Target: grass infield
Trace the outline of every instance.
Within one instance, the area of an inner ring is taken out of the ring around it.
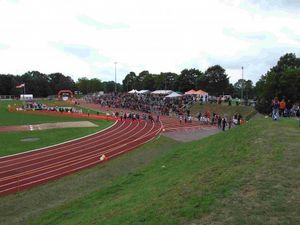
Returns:
[[[89,119],[90,122],[95,123],[98,127],[69,128],[58,129],[54,129],[38,131],[28,131],[16,132],[0,133],[0,156],[3,156],[22,152],[55,144],[81,137],[90,134],[94,133],[103,129],[113,124],[113,122],[109,121],[97,120],[93,120]],[[79,121],[88,120],[85,118],[76,118],[65,116],[42,115],[17,112],[8,112],[7,105],[21,104],[21,101],[0,101],[0,126],[17,125],[24,125],[45,123],[58,122],[62,122]],[[32,142],[24,142],[20,140],[27,138],[38,138],[39,140]],[[47,101],[53,105],[58,104],[62,105],[62,102]],[[96,111],[89,110],[89,113],[96,114]],[[82,111],[87,112],[87,110],[85,109]]]
[[[243,126],[205,138],[201,140],[188,143],[179,143],[164,137],[147,144],[137,150],[101,165],[54,182],[33,189],[25,192],[0,199],[1,224],[123,224],[238,224],[263,224],[267,225],[280,224],[300,224],[299,216],[300,200],[299,189],[300,159],[298,149],[300,145],[300,131],[296,120],[286,119],[276,122],[263,118],[256,118]]]

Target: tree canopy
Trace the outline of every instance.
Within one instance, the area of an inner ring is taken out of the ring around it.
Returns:
[[[267,113],[271,111],[271,102],[274,97],[278,97],[280,99],[290,100],[292,102],[299,102],[300,98],[300,59],[296,57],[296,54],[288,53],[281,57],[280,58],[276,65],[272,68],[266,74],[261,76],[260,80],[256,84],[256,89],[258,101],[257,108],[259,111]]]
[[[133,89],[146,89],[150,90],[167,89],[184,92],[193,89],[202,89],[208,92],[209,95],[218,96],[225,94],[229,94],[235,97],[241,97],[241,92],[243,89],[243,98],[248,99],[257,98],[257,109],[262,112],[268,112],[271,110],[270,103],[274,97],[283,98],[292,102],[299,102],[300,98],[300,58],[297,58],[295,54],[291,53],[287,53],[280,58],[275,66],[271,68],[266,74],[262,75],[259,81],[254,86],[252,81],[239,79],[236,83],[230,85],[229,78],[224,68],[219,65],[214,65],[208,68],[204,73],[196,68],[184,69],[178,74],[171,72],[164,72],[157,74],[153,74],[146,70],[142,71],[137,75],[134,71],[127,74],[121,84],[117,84],[113,81],[102,81],[96,78],[90,79],[86,77],[82,77],[75,83],[71,76],[66,76],[61,73],[44,74],[38,71],[28,71],[22,75],[0,74],[0,95],[17,95],[21,94],[21,89],[16,89],[16,85],[26,83],[26,92],[32,94],[36,97],[46,97],[49,95],[57,94],[59,90],[68,89],[73,91],[77,90],[85,94],[101,91],[108,92],[114,92],[116,85],[118,93],[119,91],[127,92]]]

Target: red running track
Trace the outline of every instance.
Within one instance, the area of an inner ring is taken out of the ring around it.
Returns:
[[[170,132],[178,130],[195,129],[195,128],[204,129],[215,128],[215,125],[206,124],[202,124],[198,121],[195,120],[191,123],[186,123],[183,121],[180,123],[179,119],[175,117],[160,115],[160,120],[163,126],[163,128],[165,132]],[[111,108],[100,106],[102,105],[92,103],[88,103],[82,100],[79,100],[81,106],[95,110],[99,110],[103,112],[107,111],[108,109],[109,113],[111,111],[117,112],[115,111],[122,112],[120,111],[127,112],[133,112],[142,113],[137,111],[128,109],[120,108]],[[155,116],[154,114],[154,119],[156,119]]]
[[[101,162],[99,158],[104,153],[109,159],[131,150],[153,139],[160,133],[162,128],[161,124],[156,124],[151,122],[137,121],[116,121],[114,125],[104,130],[92,135],[76,140],[49,147],[43,149],[14,155],[5,157],[0,157],[0,196],[18,192],[48,181],[58,178],[95,165]]]

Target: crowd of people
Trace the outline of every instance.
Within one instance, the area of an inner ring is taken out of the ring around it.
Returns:
[[[276,96],[272,102],[272,118],[273,120],[277,120],[281,117],[293,117],[295,116],[300,117],[300,109],[299,104],[292,104],[290,100],[285,101],[287,100],[283,97],[280,102],[278,98]]]
[[[227,126],[228,129],[230,129],[234,126],[242,124],[245,122],[243,119],[242,115],[238,113],[234,114],[232,117],[222,116],[219,114],[213,112],[212,114],[208,111],[204,112],[199,112],[196,117],[197,117],[197,121],[201,124],[209,125],[217,125],[220,130],[221,128],[224,132]],[[184,117],[184,122],[187,123],[191,123],[192,121],[192,117],[189,112],[188,110],[187,113]],[[182,123],[182,118],[180,115],[179,118],[180,123]]]
[[[34,101],[28,101],[20,107],[17,107],[16,110],[19,111],[46,111],[59,112],[64,113],[62,112],[71,113],[82,113],[82,110],[80,109],[76,109],[75,107],[67,106],[49,106],[45,104],[36,102]]]
[[[220,115],[216,113],[207,111],[205,112],[199,112],[194,118],[191,114],[189,108],[197,101],[192,96],[188,95],[181,98],[166,98],[161,95],[147,95],[129,94],[109,94],[98,96],[85,96],[85,100],[88,102],[99,104],[103,107],[107,107],[107,112],[111,109],[119,109],[119,111],[114,113],[113,115],[121,119],[129,119],[133,120],[137,119],[150,120],[159,122],[159,116],[164,115],[176,117],[180,123],[198,123],[208,125],[217,125],[221,129],[225,130],[226,126],[229,129],[236,125],[242,124],[244,121],[241,115],[236,113],[232,118]],[[133,111],[126,113],[126,110]]]
[[[193,96],[187,95],[180,98],[166,98],[162,95],[149,95],[151,94],[144,95],[132,94],[124,93],[117,94],[109,94],[98,96],[85,96],[85,101],[96,103],[109,108],[120,108],[143,112],[146,113],[152,113],[164,115],[178,115],[184,113],[195,100],[194,100]]]

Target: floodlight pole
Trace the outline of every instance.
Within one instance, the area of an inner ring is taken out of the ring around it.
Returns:
[[[115,93],[117,93],[117,77],[116,68],[117,62],[114,62],[115,66]]]
[[[244,67],[243,66],[241,67],[242,71],[242,81],[241,94],[241,100],[243,100],[243,90],[244,86],[243,88],[244,84]]]

